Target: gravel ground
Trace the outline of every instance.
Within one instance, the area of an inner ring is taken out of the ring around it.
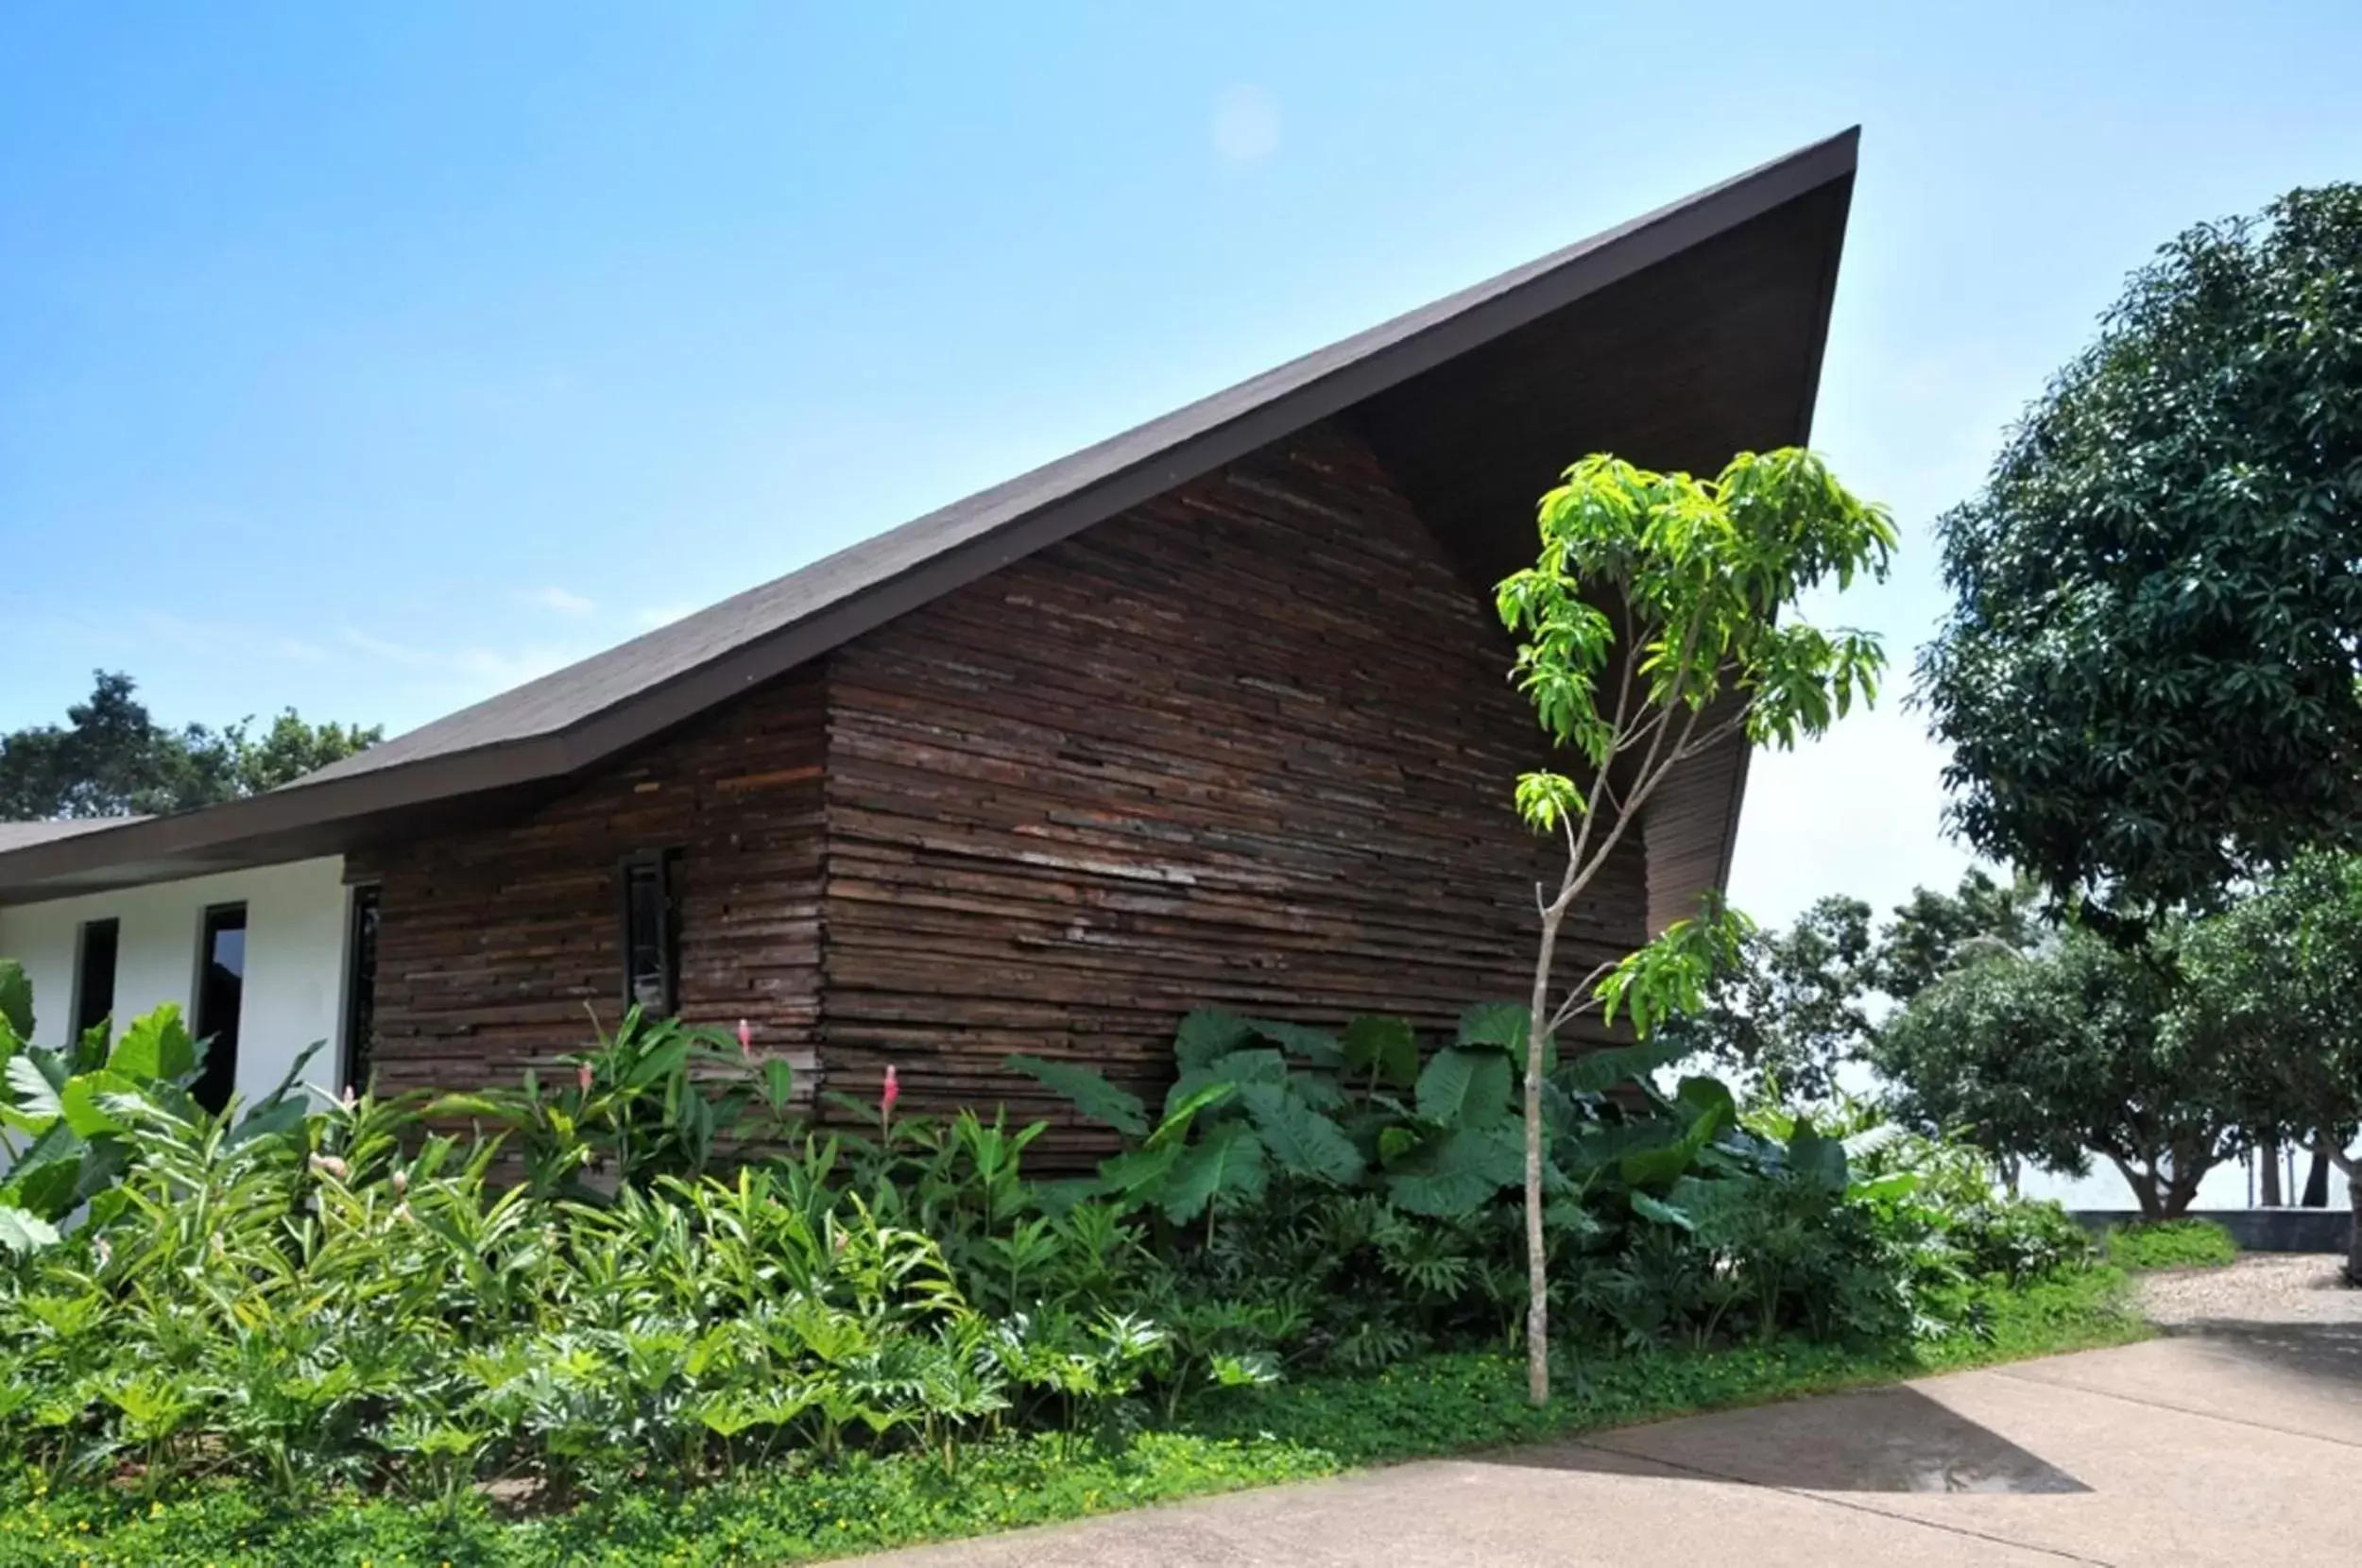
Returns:
[[[2344,1285],[2342,1259],[2332,1254],[2247,1254],[2226,1268],[2168,1270],[2147,1275],[2138,1282],[2142,1307],[2152,1321],[2165,1327],[2209,1321],[2235,1320],[2252,1322],[2362,1322],[2362,1290]]]

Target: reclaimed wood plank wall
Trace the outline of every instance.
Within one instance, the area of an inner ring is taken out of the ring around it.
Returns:
[[[502,826],[430,837],[351,861],[354,875],[378,879],[382,896],[373,1063],[385,1091],[513,1083],[526,1065],[581,1047],[590,1039],[587,1005],[609,1027],[624,1011],[620,861],[638,850],[674,850],[682,1016],[727,1028],[746,1017],[759,1048],[792,1062],[803,1095],[816,1083],[825,697],[820,670],[800,671],[705,716],[621,764],[602,771],[558,800]]]
[[[1022,1115],[1064,1109],[1000,1063],[1014,1050],[1085,1060],[1142,1091],[1161,1091],[1175,1020],[1202,1003],[1335,1023],[1359,1011],[1402,1012],[1440,1031],[1470,1001],[1523,995],[1532,938],[1534,879],[1557,875],[1557,851],[1526,834],[1509,807],[1513,778],[1540,756],[1539,732],[1505,678],[1510,644],[1361,441],[1334,425],[1318,427],[997,572],[847,644],[830,656],[823,1015],[828,1085],[865,1100],[892,1061],[915,1107],[1005,1101]],[[1649,889],[1637,834],[1571,926],[1570,972],[1640,941]]]

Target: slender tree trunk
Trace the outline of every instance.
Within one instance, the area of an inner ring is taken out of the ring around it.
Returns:
[[[2318,1149],[2312,1151],[2307,1177],[2300,1202],[2305,1208],[2325,1209],[2328,1205],[2328,1187],[2331,1166],[2328,1160]]]
[[[2149,1219],[2163,1218],[2157,1178],[2152,1170],[2136,1170],[2126,1159],[2111,1154],[2110,1159],[2130,1186],[2144,1218]]]
[[[1549,1016],[1549,994],[1555,945],[1566,900],[1563,898],[1543,910],[1541,936],[1533,982],[1525,1055],[1524,1092],[1525,1150],[1524,1197],[1529,1293],[1527,1338],[1530,1403],[1539,1407],[1550,1397],[1548,1345],[1547,1260],[1543,1217],[1543,1156],[1541,1094],[1544,1048]]]
[[[2280,1160],[2280,1148],[2276,1141],[2267,1141],[2258,1145],[2255,1152],[2260,1175],[2261,1206],[2274,1208],[2284,1205],[2284,1196]]]

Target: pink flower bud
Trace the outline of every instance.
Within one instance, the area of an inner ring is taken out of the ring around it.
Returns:
[[[751,1061],[753,1055],[751,1041],[752,1031],[748,1021],[743,1018],[738,1022],[737,1034],[743,1056]]]
[[[332,1155],[314,1154],[310,1160],[310,1166],[316,1173],[329,1176],[341,1181],[348,1175],[348,1167],[343,1160]]]
[[[342,1101],[343,1108],[349,1111],[354,1107],[357,1101],[357,1093],[352,1085],[348,1084],[343,1091]]]
[[[586,1097],[590,1093],[594,1079],[593,1068],[589,1063],[582,1063],[577,1065],[576,1078],[579,1092]]]
[[[900,1094],[896,1065],[888,1065],[885,1068],[881,1100],[881,1112],[890,1117]]]
[[[398,1168],[392,1173],[391,1184],[396,1196],[400,1199],[406,1195],[408,1181],[406,1171]]]

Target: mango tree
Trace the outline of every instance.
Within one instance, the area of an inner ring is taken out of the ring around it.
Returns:
[[[1528,1338],[1530,1398],[1549,1399],[1543,1084],[1552,1037],[1578,1015],[1596,1011],[1612,1026],[1620,1011],[1643,1036],[1666,1016],[1695,1007],[1705,980],[1750,928],[1717,900],[1620,962],[1602,964],[1562,991],[1553,970],[1561,927],[1674,769],[1728,741],[1791,746],[1873,697],[1885,660],[1876,637],[1856,629],[1820,630],[1795,616],[1800,597],[1828,580],[1843,588],[1865,570],[1882,580],[1897,538],[1887,511],[1849,493],[1818,457],[1798,448],[1738,455],[1714,479],[1642,469],[1607,454],[1585,456],[1540,501],[1538,562],[1499,584],[1496,605],[1519,643],[1513,677],[1572,771],[1542,768],[1516,780],[1515,806],[1534,830],[1564,835],[1567,858],[1557,887],[1536,886],[1539,935],[1523,1049],[1524,1195],[1529,1273]]]

